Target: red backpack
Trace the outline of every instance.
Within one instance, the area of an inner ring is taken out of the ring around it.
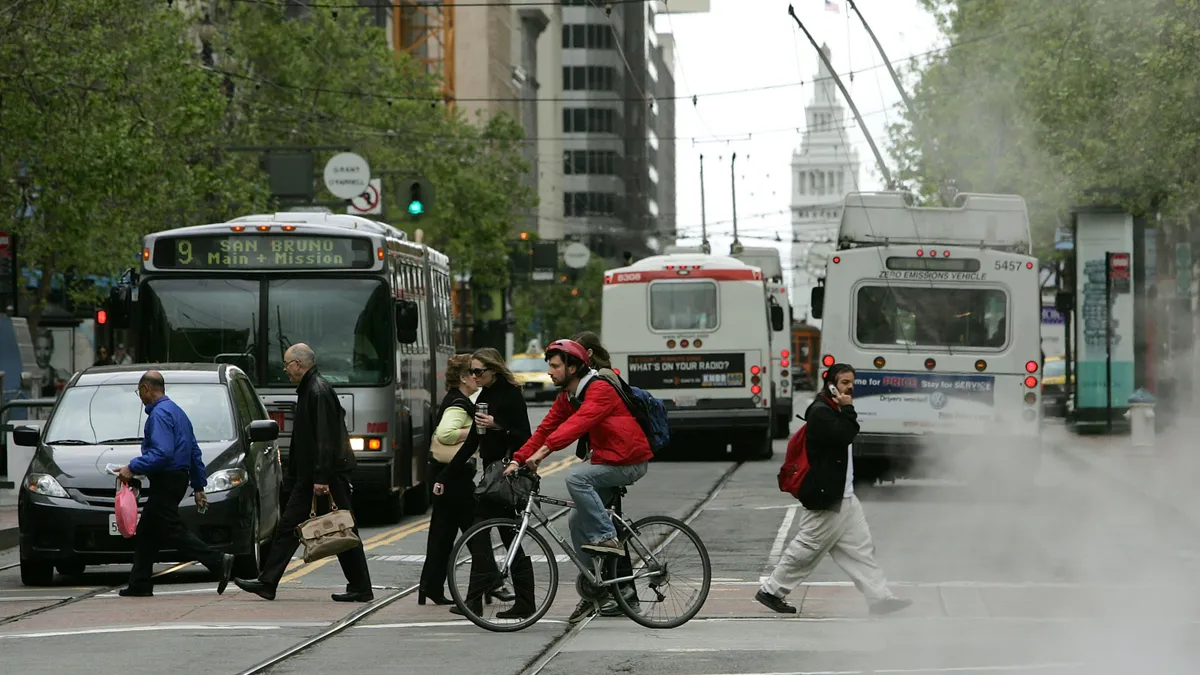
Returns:
[[[789,440],[784,461],[778,473],[778,486],[781,491],[798,498],[798,492],[802,483],[810,468],[807,453],[806,440],[807,424],[804,424]]]

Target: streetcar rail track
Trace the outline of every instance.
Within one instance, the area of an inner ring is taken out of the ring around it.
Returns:
[[[599,615],[594,613],[578,623],[568,628],[557,638],[549,644],[540,652],[520,671],[520,675],[537,675],[571,642]],[[686,524],[690,525],[700,514],[717,496],[744,462],[738,460],[726,470],[709,491],[705,498],[693,506],[681,520]]]
[[[411,586],[402,588],[347,615],[320,632],[242,671],[237,675],[255,675],[265,672],[291,658],[335,636],[395,602],[411,595],[419,589],[419,583]],[[567,514],[571,509],[563,507],[548,517],[551,522]],[[463,625],[470,625],[465,620]]]
[[[36,608],[14,615],[0,619],[0,626],[4,626],[89,599],[123,588],[128,585],[124,582],[120,584],[95,588],[91,590]],[[158,578],[166,575],[196,565],[195,560],[178,564],[153,574],[152,578]],[[1,571],[19,566],[19,562],[0,568]]]

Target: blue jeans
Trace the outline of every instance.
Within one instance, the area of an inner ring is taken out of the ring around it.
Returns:
[[[616,538],[617,534],[603,502],[613,496],[616,487],[630,485],[644,476],[648,469],[648,461],[637,464],[622,466],[583,463],[575,465],[566,479],[567,490],[576,507],[570,521],[570,532],[575,551],[587,565],[591,567],[591,555],[582,549],[582,545],[597,543]]]

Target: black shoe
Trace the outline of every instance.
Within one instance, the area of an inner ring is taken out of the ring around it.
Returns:
[[[518,602],[513,607],[507,610],[496,613],[496,618],[501,619],[524,619],[533,615],[536,611],[536,607],[529,605],[523,605]]]
[[[232,581],[237,587],[246,592],[255,594],[267,600],[274,600],[276,595],[276,588],[263,582],[256,580],[245,580],[233,577]]]
[[[454,604],[453,601],[440,594],[438,595],[427,595],[424,591],[420,591],[418,595],[418,605],[427,605],[427,600],[436,605],[450,605]]]
[[[223,594],[226,589],[231,576],[235,560],[235,556],[231,554],[224,554],[222,558],[221,569],[217,591],[218,595]]]
[[[483,614],[482,599],[477,597],[475,600],[467,602],[468,607],[476,616],[480,616]],[[466,616],[465,612],[462,611],[457,604],[452,605],[448,612],[461,616]]]
[[[511,602],[515,600],[516,596],[514,592],[506,588],[502,582],[486,594],[490,599],[494,599],[503,602]]]
[[[340,602],[358,602],[362,603],[374,601],[373,591],[370,590],[366,591],[350,591],[343,593],[336,593],[330,595],[333,601]]]
[[[569,624],[574,624],[579,622],[595,613],[595,603],[590,600],[581,600],[568,619]]]
[[[874,616],[880,616],[890,614],[899,611],[908,607],[912,604],[912,600],[895,597],[891,597],[869,604],[869,613]]]
[[[126,597],[153,597],[153,594],[152,590],[143,590],[135,589],[131,587],[128,587],[119,591],[119,596]]]
[[[788,614],[797,613],[797,608],[784,600],[784,599],[760,589],[756,594],[755,599],[762,604],[776,612]]]

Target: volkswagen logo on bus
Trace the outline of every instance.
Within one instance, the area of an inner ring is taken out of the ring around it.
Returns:
[[[941,410],[946,406],[948,399],[947,395],[940,391],[935,391],[930,396],[929,402],[932,408],[936,410]]]

